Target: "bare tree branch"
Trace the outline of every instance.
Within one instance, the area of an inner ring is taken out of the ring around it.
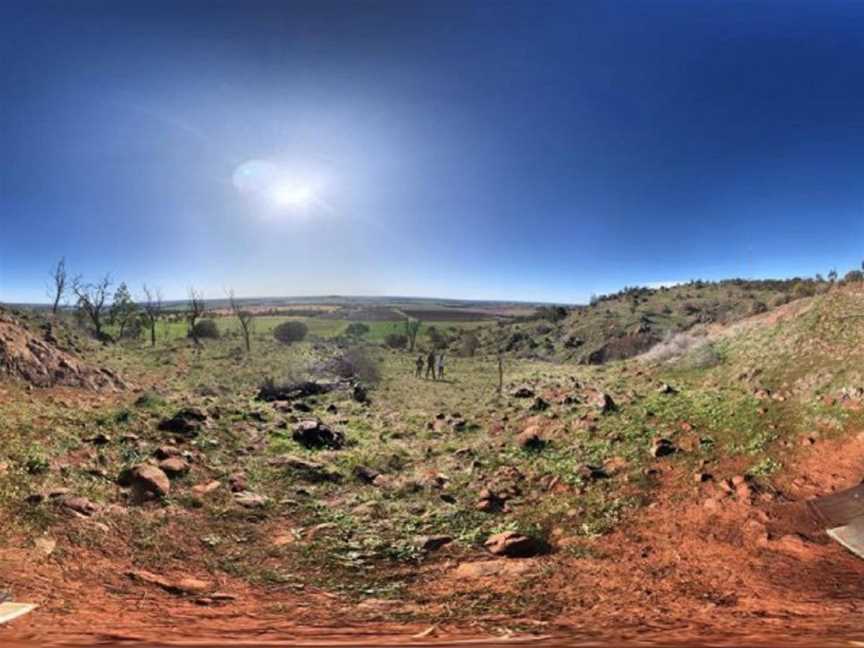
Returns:
[[[241,328],[247,353],[251,353],[251,333],[253,329],[254,321],[254,316],[252,312],[241,308],[235,297],[233,289],[228,289],[227,294],[231,310],[235,316],[239,321]]]
[[[152,290],[148,288],[145,283],[142,288],[146,299],[142,304],[143,312],[143,316],[150,332],[151,346],[155,347],[156,343],[156,325],[162,314],[162,294],[159,288]]]
[[[61,257],[52,271],[51,276],[53,285],[49,289],[49,297],[53,298],[52,313],[56,316],[61,302],[66,292],[67,286],[67,274],[65,264],[65,257]]]
[[[76,295],[78,308],[91,322],[95,330],[96,337],[103,341],[107,337],[103,331],[103,316],[108,305],[109,289],[111,285],[110,276],[106,274],[97,284],[85,283],[80,275],[74,278],[72,285],[72,292]]]
[[[189,335],[193,338],[196,346],[200,346],[200,341],[197,336],[195,326],[198,320],[203,316],[206,306],[203,291],[197,291],[194,287],[190,287],[188,291],[188,301],[186,317],[187,318]]]

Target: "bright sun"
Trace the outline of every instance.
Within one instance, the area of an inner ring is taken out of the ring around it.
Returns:
[[[314,192],[308,186],[277,186],[272,189],[272,197],[275,203],[281,206],[286,207],[302,208],[310,205],[314,199]]]

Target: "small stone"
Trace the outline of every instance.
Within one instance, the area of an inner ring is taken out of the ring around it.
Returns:
[[[541,450],[547,445],[547,441],[543,437],[541,430],[538,426],[530,426],[517,436],[516,441],[517,445],[524,450]]]
[[[270,502],[268,497],[245,491],[244,492],[234,493],[234,501],[239,505],[243,507],[252,509],[265,507]]]
[[[248,482],[246,474],[242,472],[235,472],[228,476],[228,482],[229,490],[233,493],[239,493],[247,490],[248,486]]]
[[[487,539],[484,545],[489,552],[495,555],[510,557],[529,557],[541,553],[541,549],[537,542],[533,539],[512,531],[509,531],[496,534]]]
[[[186,474],[189,471],[190,467],[186,461],[179,457],[171,457],[161,461],[157,466],[170,478],[179,477]]]
[[[453,540],[452,536],[442,535],[433,535],[429,536],[419,536],[414,543],[423,551],[435,551],[452,542]]]

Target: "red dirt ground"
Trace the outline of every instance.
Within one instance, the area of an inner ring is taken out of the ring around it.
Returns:
[[[578,645],[583,642],[671,645],[851,645],[864,640],[864,562],[829,540],[811,517],[804,500],[857,484],[864,475],[864,435],[821,441],[802,449],[776,481],[778,492],[725,495],[717,483],[695,484],[691,476],[663,463],[656,501],[618,530],[594,542],[590,557],[579,558],[562,550],[544,558],[491,562],[488,577],[466,577],[456,564],[443,561],[425,566],[415,599],[426,603],[403,604],[377,600],[355,606],[321,590],[295,592],[256,590],[239,580],[222,578],[217,589],[237,595],[235,602],[206,606],[127,579],[128,558],[82,550],[62,562],[35,557],[32,549],[0,548],[0,577],[22,600],[40,604],[38,611],[0,628],[0,646],[26,640],[41,645],[275,645],[296,644],[333,645],[345,642],[366,644],[459,645],[464,641],[508,645],[519,639],[542,645]],[[464,597],[494,591],[524,602],[525,613],[507,617],[486,612],[462,626],[394,623],[397,612],[420,612],[427,620]],[[735,474],[735,464],[715,469],[717,477]]]

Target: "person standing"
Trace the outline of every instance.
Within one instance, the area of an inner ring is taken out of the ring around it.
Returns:
[[[424,359],[421,353],[417,358],[415,365],[416,368],[415,373],[415,377],[421,377],[423,369],[424,363]]]
[[[433,380],[436,379],[436,360],[434,352],[430,350],[427,356],[426,361],[426,371],[425,376],[427,380],[431,376]]]
[[[444,371],[445,363],[444,359],[446,354],[442,351],[437,358],[437,370],[438,380],[444,380]]]

